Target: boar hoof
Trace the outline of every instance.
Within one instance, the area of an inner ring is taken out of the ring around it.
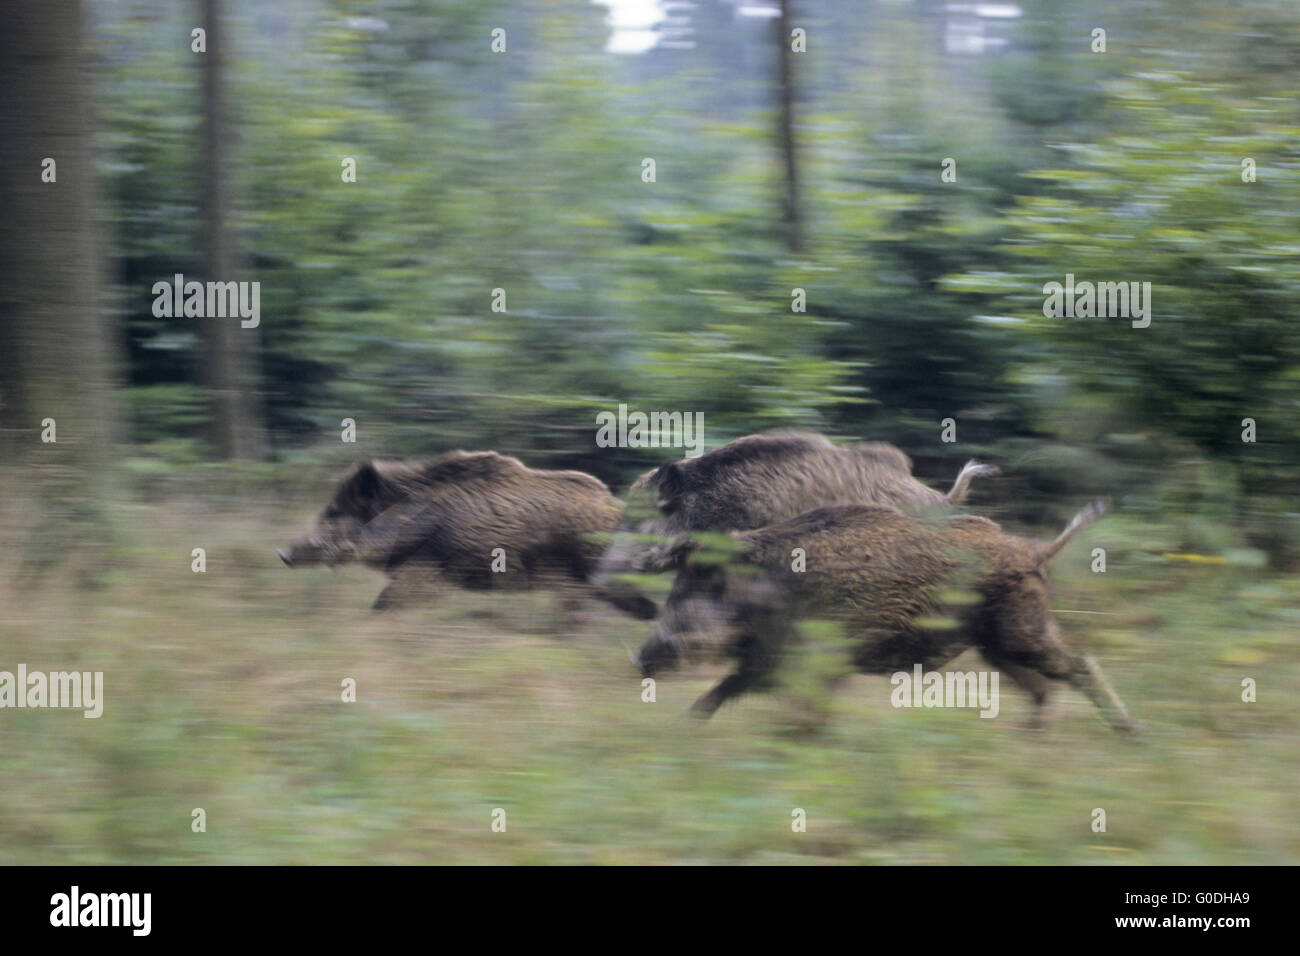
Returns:
[[[277,550],[277,553],[286,566],[293,567],[294,563],[290,555],[282,550]]]

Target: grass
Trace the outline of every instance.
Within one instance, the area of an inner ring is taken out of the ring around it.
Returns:
[[[98,721],[69,710],[0,710],[0,862],[25,864],[612,863],[1293,864],[1300,860],[1300,812],[1294,796],[1300,746],[1300,668],[1294,650],[1300,580],[1247,567],[1161,560],[1158,548],[1115,547],[1106,574],[1088,572],[1090,548],[1138,530],[1108,517],[1057,560],[1056,607],[1102,613],[1059,615],[1069,640],[1087,644],[1146,731],[1134,740],[1111,733],[1085,699],[1067,690],[1052,728],[1029,731],[1027,698],[1004,685],[1001,716],[987,721],[972,710],[892,709],[887,678],[854,677],[832,698],[824,730],[802,733],[797,694],[750,695],[702,725],[683,715],[717,672],[682,672],[659,679],[656,702],[647,704],[625,651],[638,645],[646,626],[594,605],[571,628],[552,594],[449,593],[430,609],[377,616],[367,610],[383,579],[362,569],[289,571],[274,554],[310,514],[242,500],[189,494],[160,505],[133,504],[117,511],[117,544],[87,562],[32,574],[8,547],[0,609],[0,669],[103,670],[106,703]],[[21,510],[11,502],[7,529],[11,542],[23,540]],[[1244,677],[1258,681],[1258,703],[1240,701]],[[194,547],[206,548],[207,572],[190,571]],[[343,703],[341,681],[357,681],[357,703]],[[206,811],[206,833],[191,832],[192,809]],[[1093,808],[1106,810],[1107,832],[1091,831]],[[807,813],[807,833],[791,832],[793,809]],[[506,833],[491,830],[494,808],[506,810]],[[954,666],[979,668],[972,654]]]

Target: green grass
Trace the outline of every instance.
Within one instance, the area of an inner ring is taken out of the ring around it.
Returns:
[[[1004,683],[1000,718],[980,719],[975,711],[891,709],[887,678],[854,677],[828,702],[829,722],[817,733],[800,732],[802,705],[792,692],[751,695],[700,725],[683,714],[718,672],[695,671],[662,677],[656,703],[642,703],[640,679],[626,660],[646,626],[594,605],[572,629],[551,594],[450,593],[429,609],[376,617],[367,610],[383,579],[361,569],[288,571],[274,553],[308,515],[254,507],[232,496],[130,506],[120,512],[116,548],[35,577],[9,552],[0,599],[0,669],[103,670],[106,702],[99,721],[65,710],[0,710],[0,863],[850,863],[1275,864],[1300,862],[1297,624],[1300,580],[1239,566],[1176,563],[1131,548],[1114,550],[1107,574],[1088,573],[1088,550],[1108,541],[1107,518],[1057,561],[1055,607],[1106,613],[1059,615],[1068,639],[1088,646],[1146,731],[1134,740],[1112,733],[1087,701],[1067,689],[1051,729],[1028,730],[1026,697]],[[1258,703],[1240,702],[1242,677],[1258,681]],[[207,573],[189,570],[194,546],[207,548]],[[340,701],[343,678],[358,681],[358,703]],[[207,832],[191,833],[191,809],[206,809]],[[1108,833],[1089,828],[1094,807],[1106,809]],[[807,811],[807,833],[791,832],[791,811]],[[507,832],[490,829],[496,807],[507,811]],[[979,668],[972,654],[954,666]]]

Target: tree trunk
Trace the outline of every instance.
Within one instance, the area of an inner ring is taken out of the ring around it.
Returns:
[[[103,492],[117,434],[113,382],[115,349],[102,299],[104,280],[104,228],[100,220],[92,154],[94,123],[91,104],[91,62],[81,1],[8,0],[0,33],[0,238],[0,461],[51,466],[47,476],[84,503]],[[54,161],[52,182],[41,181],[46,158]],[[54,443],[42,442],[46,419],[52,419]]]
[[[207,389],[210,413],[209,436],[215,454],[222,459],[264,457],[266,450],[256,370],[258,329],[242,327],[238,318],[208,316],[201,319],[203,338],[203,382]],[[223,282],[236,280],[237,259],[229,225],[230,197],[229,159],[230,130],[227,122],[225,87],[225,33],[221,0],[200,0],[201,25],[206,31],[206,51],[203,62],[205,188],[201,206],[206,236],[205,259],[205,280]]]
[[[800,209],[798,171],[794,130],[794,102],[793,55],[791,33],[790,0],[778,0],[779,16],[776,20],[777,43],[779,56],[779,119],[778,138],[784,166],[784,183],[783,206],[785,239],[787,248],[791,253],[800,251],[802,240],[802,226]]]

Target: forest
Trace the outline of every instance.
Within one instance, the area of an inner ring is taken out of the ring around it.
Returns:
[[[1295,863],[1300,856],[1297,624],[1300,620],[1300,8],[1291,0],[1025,0],[993,4],[896,0],[9,0],[0,37],[0,646],[0,669],[103,672],[102,715],[0,709],[0,861],[20,863]],[[1109,509],[1054,566],[1054,605],[1069,643],[1091,649],[1145,729],[1134,739],[1114,737],[1076,693],[1047,731],[1025,729],[1028,699],[1008,689],[997,721],[962,710],[893,710],[885,679],[858,676],[830,699],[815,690],[819,654],[807,653],[779,691],[744,699],[698,727],[681,716],[715,673],[687,670],[659,680],[652,704],[628,658],[647,625],[594,603],[575,611],[550,593],[449,591],[423,608],[374,614],[375,571],[284,568],[275,550],[303,531],[354,463],[490,449],[539,469],[582,470],[621,495],[646,470],[753,433],[789,428],[898,446],[926,485],[943,491],[971,458],[1001,472],[973,484],[967,510],[1048,541],[1091,499]],[[628,441],[628,415],[677,414],[684,441]],[[807,832],[791,834],[791,808],[807,810]]]

